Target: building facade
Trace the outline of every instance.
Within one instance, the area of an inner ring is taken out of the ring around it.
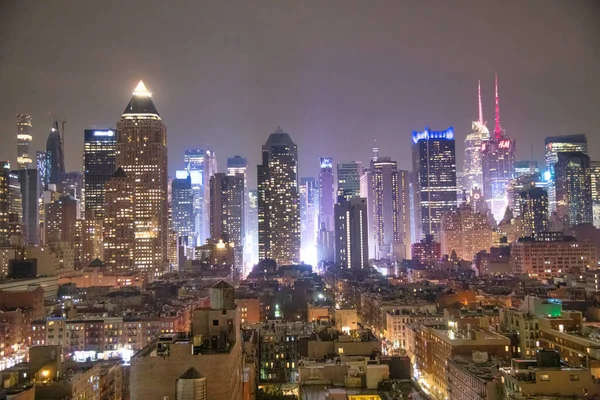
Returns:
[[[361,187],[360,182],[363,171],[363,166],[361,162],[355,161],[354,162],[342,163],[337,163],[337,196],[341,195],[350,198],[361,196]]]
[[[537,239],[524,238],[510,244],[511,250],[511,261],[513,273],[518,274],[524,274],[541,279],[545,279],[570,273],[580,274],[597,264],[596,255],[596,247],[594,242],[580,242],[571,237],[558,234],[547,237],[539,234]]]
[[[457,186],[455,152],[454,129],[451,127],[444,131],[432,131],[427,128],[421,132],[413,132],[413,161],[415,213],[415,227],[418,231],[417,237],[425,237],[425,235],[438,235],[442,215],[446,212],[457,206]]]
[[[465,156],[464,160],[462,188],[467,193],[476,188],[483,189],[483,175],[482,152],[482,143],[490,138],[490,134],[488,129],[485,125],[482,112],[480,81],[478,84],[479,118],[477,121],[473,121],[471,131],[466,137],[464,142],[465,148]]]
[[[300,216],[298,186],[298,164],[297,147],[288,134],[279,127],[270,137],[262,148],[262,164],[257,167],[258,185],[258,225],[259,261],[267,258],[274,259],[279,265],[294,264],[300,261]]]
[[[555,199],[556,203],[556,211],[558,218],[563,219],[571,226],[586,223],[593,223],[593,205],[591,175],[590,158],[582,152],[561,152],[557,154],[557,161],[554,165]]]
[[[85,130],[84,135],[84,141],[83,164],[84,172],[83,176],[84,184],[84,202],[85,218],[102,219],[104,216],[104,210],[105,204],[104,197],[106,181],[111,178],[116,169],[116,131],[113,129],[103,129],[99,130]]]
[[[374,257],[378,259],[394,259],[401,260],[407,256],[406,246],[410,239],[410,221],[408,172],[398,170],[396,161],[392,161],[389,157],[374,157],[371,162],[369,178],[372,180],[369,184],[371,195],[367,200],[372,223],[371,231],[373,236],[369,239],[374,241]]]
[[[338,202],[334,207],[335,221],[335,262],[344,269],[365,270],[369,268],[368,224],[367,213],[367,202],[365,198],[355,197],[349,200],[340,195]]]
[[[548,218],[548,194],[545,189],[533,186],[519,193],[519,206],[522,224],[523,233],[529,236],[533,236],[538,233],[546,231],[549,229]]]
[[[545,138],[545,153],[546,175],[549,185],[548,191],[549,199],[549,212],[552,213],[556,210],[555,173],[555,165],[558,160],[558,153],[563,152],[581,152],[585,154],[588,153],[586,136],[582,134],[576,135],[569,135],[550,137]]]
[[[243,263],[244,235],[244,184],[245,176],[241,172],[234,175],[227,175],[224,173],[216,173],[211,177],[210,184],[210,222],[211,238],[214,240],[222,239],[225,243],[233,243],[235,255],[235,266],[242,269]]]
[[[167,244],[168,240],[167,163],[167,141],[166,128],[144,84],[140,81],[117,126],[117,146],[116,163],[133,183],[134,187],[133,208],[134,230],[133,267],[153,278],[160,276],[166,270],[168,262]]]
[[[489,251],[493,244],[493,231],[486,214],[474,211],[470,205],[463,203],[459,207],[448,212],[442,216],[440,234],[440,238],[442,254],[450,255],[455,251],[458,258],[464,260],[473,260],[476,254],[482,250]]]
[[[135,243],[134,212],[134,187],[132,179],[128,177],[122,168],[118,168],[110,179],[105,182],[105,210],[103,224],[103,239],[104,249],[103,260],[113,271],[133,268],[133,247]]]
[[[32,135],[31,131],[32,127],[32,119],[30,114],[17,114],[16,118],[17,120],[17,159],[18,169],[29,169],[32,163],[32,158],[29,152],[29,147],[32,140]]]

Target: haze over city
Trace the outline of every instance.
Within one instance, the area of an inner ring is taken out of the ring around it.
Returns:
[[[52,123],[48,111],[67,118],[65,145],[67,171],[80,171],[84,129],[114,127],[138,80],[144,79],[168,129],[169,175],[183,166],[183,149],[211,145],[221,166],[227,157],[241,153],[252,167],[260,162],[260,146],[279,124],[299,146],[299,176],[314,176],[318,169],[318,156],[333,156],[334,161],[369,160],[374,138],[378,141],[381,153],[399,161],[400,168],[409,169],[411,130],[455,128],[457,135],[457,165],[462,165],[462,141],[477,115],[477,79],[482,81],[484,119],[493,124],[493,73],[499,73],[502,123],[508,134],[517,139],[517,159],[529,159],[532,148],[535,160],[543,159],[543,137],[563,134],[588,133],[590,152],[600,152],[600,137],[594,133],[600,125],[600,85],[599,6],[592,1],[541,1],[365,2],[357,1],[271,2],[177,2],[177,6],[159,1],[56,2],[4,2],[0,7],[0,84],[3,99],[0,111],[1,158],[15,161],[15,113],[28,112],[33,118],[33,149],[42,149]],[[249,186],[256,185],[255,169],[250,169]]]
[[[600,53],[600,2],[565,0],[189,1],[0,1],[0,379],[0,400],[445,400],[600,399]]]

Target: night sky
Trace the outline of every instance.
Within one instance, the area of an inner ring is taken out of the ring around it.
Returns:
[[[67,170],[81,170],[84,128],[114,127],[140,78],[145,82],[167,127],[170,175],[183,166],[183,149],[210,145],[218,154],[219,170],[224,170],[226,157],[238,154],[249,158],[250,184],[254,185],[262,145],[279,124],[299,147],[300,175],[317,175],[319,156],[334,156],[334,161],[369,160],[374,138],[379,142],[380,154],[398,160],[401,168],[410,169],[411,131],[428,127],[437,130],[453,125],[457,133],[458,168],[462,170],[463,140],[477,114],[477,79],[482,81],[484,117],[493,130],[493,72],[499,73],[501,118],[508,135],[517,139],[517,159],[529,159],[533,145],[534,159],[543,160],[543,137],[584,132],[589,136],[591,158],[600,160],[600,2],[571,0],[510,1],[365,1],[335,0],[303,1],[15,1],[0,2],[0,158],[16,162],[15,113],[32,113],[34,141],[31,153],[44,148],[51,122],[48,111],[68,117],[65,145]]]

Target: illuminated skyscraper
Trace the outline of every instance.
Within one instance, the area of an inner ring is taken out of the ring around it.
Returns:
[[[221,239],[226,243],[233,244],[234,250],[235,267],[241,271],[243,264],[244,236],[244,186],[245,174],[241,173],[237,173],[233,175],[227,175],[224,173],[216,173],[211,177],[210,184],[210,224],[211,238],[215,240]]]
[[[0,161],[0,247],[6,247],[10,245],[9,213],[10,213],[10,162],[8,161]]]
[[[41,183],[41,190],[48,190],[48,167],[46,157],[46,151],[36,151],[36,166]]]
[[[28,169],[32,163],[32,159],[29,153],[29,146],[32,140],[32,136],[30,131],[32,127],[32,120],[30,114],[17,114],[17,161],[19,169]]]
[[[10,171],[8,176],[9,180],[9,232],[11,245],[19,244],[22,243],[22,223],[21,216],[23,208],[22,203],[22,197],[21,188],[19,180],[19,175],[17,171]]]
[[[549,206],[549,212],[552,214],[556,209],[556,184],[554,167],[558,159],[558,153],[563,152],[581,152],[585,154],[588,154],[587,143],[587,137],[583,134],[578,134],[576,135],[570,135],[551,137],[547,137],[545,140],[545,162],[546,166],[545,177],[549,184],[548,188]]]
[[[69,196],[63,195],[57,199],[45,204],[45,224],[44,228],[45,232],[45,243],[54,249],[59,247],[62,249],[68,248],[72,249],[74,244],[75,229],[77,217],[77,201]]]
[[[247,159],[239,155],[227,158],[227,175],[234,176],[237,174],[242,174],[244,178],[244,190],[243,219],[244,219],[243,223],[242,242],[244,245],[243,254],[244,254],[243,258],[244,262],[250,260],[246,256],[246,249],[247,231],[252,223],[249,219],[249,196],[247,180],[247,172],[248,166]]]
[[[85,130],[84,135],[84,151],[83,155],[84,183],[84,213],[86,219],[102,219],[104,216],[105,200],[104,198],[106,181],[111,178],[116,169],[116,147],[117,141],[115,129],[100,129],[98,130]]]
[[[135,228],[134,223],[134,181],[126,175],[122,168],[118,168],[110,179],[105,182],[105,205],[103,225],[104,237],[104,252],[103,261],[113,270],[118,270],[131,269],[134,265]]]
[[[320,158],[319,189],[319,226],[325,226],[325,229],[332,232],[334,228],[334,219],[333,210],[335,201],[334,198],[335,194],[333,169],[333,161],[331,157]]]
[[[600,225],[600,162],[596,161],[591,161],[590,165],[591,173],[592,196],[593,204],[593,212],[594,226],[599,229]]]
[[[484,122],[482,113],[481,90],[479,81],[478,88],[479,119],[472,122],[472,133],[468,134],[465,139],[465,152],[463,182],[463,190],[468,193],[475,188],[483,189],[482,141],[489,140],[490,136],[489,131]]]
[[[372,230],[375,254],[371,255],[379,260],[389,258],[399,260],[406,258],[408,254],[406,246],[410,244],[410,220],[409,193],[409,184],[408,171],[398,171],[396,161],[392,161],[389,157],[376,157],[372,159],[370,167],[370,185],[372,196],[367,199],[371,215],[369,219],[373,224]]]
[[[176,232],[178,237],[184,237],[190,243],[194,233],[194,219],[193,198],[191,177],[187,171],[177,171],[177,177],[173,179],[171,184],[172,208],[172,229]]]
[[[62,177],[65,172],[65,166],[63,146],[62,140],[58,126],[58,122],[55,121],[48,137],[46,144],[46,160],[48,179],[48,184],[54,184],[58,186]]]
[[[501,221],[508,204],[507,193],[507,189],[510,182],[515,176],[515,141],[507,137],[500,124],[499,102],[498,91],[498,80],[496,74],[495,87],[495,122],[494,137],[482,142],[483,188],[484,197],[496,221]]]
[[[317,250],[317,232],[318,224],[319,192],[316,180],[312,177],[304,177],[300,179],[299,193],[301,226],[301,257],[302,261],[312,265],[318,261]]]
[[[337,194],[338,196],[342,195],[348,199],[361,196],[360,189],[361,191],[361,177],[363,174],[363,167],[362,162],[354,161],[355,162],[343,163],[337,163]]]
[[[525,190],[520,192],[519,197],[519,201],[521,213],[522,228],[525,235],[529,236],[533,236],[541,232],[548,231],[549,226],[548,221],[548,194],[546,190],[542,188],[534,186],[531,186]]]
[[[557,161],[554,165],[554,173],[556,196],[556,211],[559,218],[566,220],[569,226],[572,226],[584,223],[593,223],[593,208],[590,158],[582,152],[561,152],[557,154]]]
[[[270,137],[262,148],[262,164],[257,166],[258,178],[258,222],[259,256],[260,260],[267,258],[274,259],[279,265],[294,264],[298,263],[300,259],[300,216],[298,186],[298,164],[297,147],[288,135],[279,127]]]
[[[134,182],[134,200],[133,215],[135,223],[133,254],[133,268],[147,274],[149,278],[156,278],[165,271],[168,263],[167,244],[168,239],[167,164],[167,141],[166,128],[161,119],[149,93],[141,80],[117,125],[117,144],[116,165],[122,168],[127,177]]]
[[[244,259],[246,263],[254,264],[258,262],[258,203],[257,190],[248,190],[248,204],[247,219],[248,223],[245,228],[246,232],[245,251]],[[245,275],[250,271],[244,270]]]
[[[420,232],[416,237],[424,237],[428,235],[438,236],[442,215],[457,206],[457,186],[455,152],[454,128],[450,127],[444,131],[432,131],[427,128],[421,132],[414,131],[412,135],[413,145],[413,165],[415,212],[415,229]]]
[[[365,198],[355,197],[349,200],[340,195],[338,202],[335,206],[335,263],[344,269],[365,270],[369,268],[369,259],[367,205],[367,201]]]
[[[239,156],[241,155],[235,155],[237,156],[227,158],[227,175],[233,176],[239,173],[243,174],[246,180],[247,168],[248,166],[246,158]],[[245,184],[246,186],[246,181]]]
[[[190,174],[192,183],[192,191],[194,196],[195,240],[197,246],[203,245],[210,236],[210,178],[217,170],[215,153],[209,149],[186,149],[184,155],[184,160],[186,167]]]

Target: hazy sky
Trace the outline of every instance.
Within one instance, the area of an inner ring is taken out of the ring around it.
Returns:
[[[210,145],[218,154],[219,169],[224,169],[226,157],[239,154],[247,157],[250,165],[249,181],[254,185],[261,146],[279,124],[299,146],[300,175],[316,175],[320,156],[334,156],[334,161],[369,160],[374,138],[379,142],[380,154],[398,160],[401,168],[410,169],[411,130],[455,126],[457,133],[458,167],[462,170],[463,139],[477,113],[477,79],[482,81],[484,116],[493,129],[493,75],[499,73],[502,126],[517,140],[518,159],[529,159],[533,145],[534,158],[542,160],[544,136],[577,133],[587,133],[592,157],[600,160],[600,2],[576,0],[436,1],[381,0],[191,1],[22,1],[0,1],[0,159],[16,160],[15,113],[30,113],[33,117],[33,151],[44,149],[51,122],[48,111],[68,116],[65,145],[67,170],[81,170],[84,128],[114,127],[140,78],[145,82],[167,127],[170,174],[182,166],[183,149]]]

